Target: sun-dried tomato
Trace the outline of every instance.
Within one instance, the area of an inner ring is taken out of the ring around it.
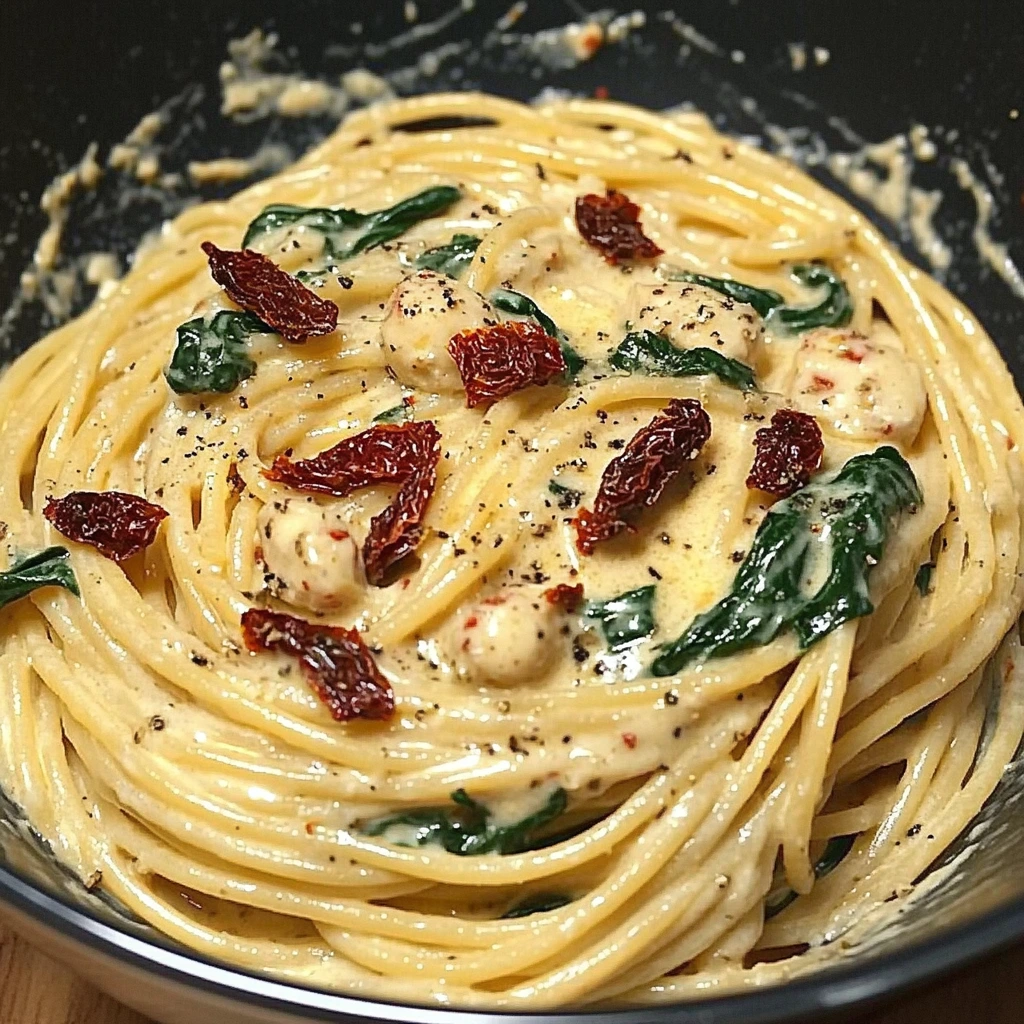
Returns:
[[[42,513],[62,535],[74,541],[91,545],[106,557],[120,563],[148,547],[154,541],[160,522],[169,515],[166,510],[137,495],[115,491],[76,491],[59,498],[50,497]]]
[[[312,688],[338,722],[356,719],[388,720],[394,713],[394,697],[392,689],[356,630],[314,623],[290,615],[254,608],[243,613],[241,621],[245,643],[250,651],[272,650],[286,653],[298,659]]]
[[[207,256],[211,273],[215,281],[225,289],[232,300],[244,309],[259,316],[261,320],[288,341],[304,341],[308,336],[328,334],[337,327],[338,307],[334,302],[321,297],[279,267],[268,257],[253,250],[223,250],[208,241],[201,244]]]
[[[571,585],[565,583],[561,583],[544,591],[544,597],[551,604],[559,607],[568,612],[574,612],[582,601],[584,594],[584,588],[582,584]]]
[[[640,207],[621,192],[609,189],[605,196],[592,193],[577,197],[575,204],[575,217],[577,228],[582,238],[601,253],[609,263],[614,264],[621,260],[650,259],[662,254],[664,250],[645,235],[639,221]]]
[[[400,488],[393,502],[373,519],[363,549],[363,557],[368,581],[381,586],[390,567],[416,549],[422,537],[422,520],[435,485],[441,435],[432,421],[417,421],[400,424],[377,424],[306,460],[293,461],[286,455],[278,456],[264,475],[269,479],[305,491],[321,492],[343,497],[365,487],[383,484],[399,484]]]
[[[821,430],[813,416],[791,409],[781,409],[773,415],[770,426],[760,428],[755,432],[754,442],[756,453],[746,484],[748,488],[759,489],[780,497],[787,497],[808,483],[812,474],[820,469],[824,448]]]
[[[498,400],[529,386],[547,384],[568,370],[559,342],[537,324],[530,321],[510,321],[488,327],[460,332],[449,340],[448,350],[457,366],[466,391],[468,408]]]
[[[422,537],[422,520],[435,486],[437,455],[436,449],[432,461],[415,467],[404,480],[394,501],[373,519],[363,550],[364,563],[368,580],[378,586],[384,583],[388,569],[416,550]]]
[[[635,529],[626,517],[656,503],[670,481],[699,453],[711,434],[711,421],[699,401],[692,399],[674,399],[651,422],[636,433],[622,453],[606,466],[592,511],[583,507],[573,521],[577,535],[577,548],[582,554],[590,555],[597,543],[611,538],[626,529]]]

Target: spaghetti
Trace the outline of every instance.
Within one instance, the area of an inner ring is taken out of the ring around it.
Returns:
[[[869,221],[791,165],[716,133],[698,113],[660,115],[616,103],[570,100],[532,107],[472,94],[418,97],[360,111],[286,173],[178,216],[114,291],[27,351],[0,378],[0,517],[7,526],[0,670],[0,782],[64,862],[176,940],[252,970],[368,996],[463,1006],[523,1008],[672,1001],[731,987],[771,983],[822,963],[833,940],[886,900],[903,897],[988,798],[1024,732],[1024,668],[1019,654],[1022,406],[1004,363],[971,312],[892,249]],[[474,127],[409,129],[416,122],[467,117]]]

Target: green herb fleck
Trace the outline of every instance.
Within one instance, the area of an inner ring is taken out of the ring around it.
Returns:
[[[433,186],[413,195],[388,208],[364,214],[349,208],[315,208],[282,204],[269,205],[249,224],[243,240],[243,247],[247,247],[258,237],[268,232],[290,225],[309,227],[324,235],[324,255],[331,259],[346,259],[396,238],[421,221],[444,212],[462,196],[460,190],[450,186]]]
[[[895,448],[885,446],[849,460],[838,474],[821,478],[772,507],[762,523],[726,597],[698,617],[678,639],[663,646],[651,669],[655,676],[673,675],[688,664],[767,644],[787,628],[794,629],[803,650],[847,621],[873,612],[867,581],[870,568],[880,560],[892,521],[899,512],[915,509],[923,499],[912,469]],[[806,579],[817,558],[829,558],[829,573],[824,583],[813,593],[806,592]]]
[[[502,915],[501,919],[515,919],[556,910],[568,905],[573,902],[573,898],[565,894],[555,893],[538,893],[521,899],[511,907]]]
[[[412,418],[412,407],[403,402],[395,406],[389,408],[376,415],[372,418],[372,422],[377,423],[382,423],[395,424],[404,422]]]
[[[500,826],[493,824],[487,807],[472,798],[461,788],[450,794],[455,808],[426,808],[407,811],[368,823],[364,830],[366,835],[387,837],[387,832],[394,828],[416,830],[412,842],[404,841],[400,845],[428,846],[436,845],[453,854],[464,856],[492,853],[505,854],[519,853],[532,848],[535,842],[534,832],[563,813],[567,805],[567,793],[562,787],[555,788],[541,809],[510,825]]]
[[[470,264],[481,241],[479,237],[467,234],[457,233],[449,243],[426,250],[415,259],[414,264],[417,269],[435,271],[457,279]]]
[[[650,375],[680,377],[714,375],[726,384],[747,391],[756,388],[753,372],[751,368],[712,349],[704,347],[679,349],[663,336],[647,330],[628,334],[610,356],[610,363],[616,369]]]
[[[647,638],[654,632],[655,626],[653,607],[656,586],[652,584],[619,595],[605,601],[590,601],[583,611],[584,617],[597,621],[610,651],[617,652],[626,649]]]
[[[165,376],[172,390],[179,394],[228,393],[256,372],[256,364],[248,354],[248,340],[252,335],[272,333],[271,329],[251,312],[219,311],[209,322],[200,316],[177,327],[177,343]]]
[[[42,587],[57,586],[64,588],[76,596],[81,596],[75,575],[69,563],[70,551],[60,546],[51,546],[35,554],[25,557],[0,574],[0,607],[4,607]]]
[[[548,484],[548,488],[549,492],[557,497],[557,503],[559,508],[566,511],[577,507],[582,499],[582,492],[559,483],[551,479]]]

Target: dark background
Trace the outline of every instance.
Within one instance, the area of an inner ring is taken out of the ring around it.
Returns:
[[[624,43],[605,47],[588,64],[538,77],[527,61],[479,47],[443,66],[432,87],[481,87],[528,99],[544,84],[588,92],[603,84],[613,97],[658,107],[690,99],[732,130],[757,133],[759,126],[739,105],[743,96],[753,96],[770,119],[784,125],[810,124],[834,147],[844,144],[828,117],[836,114],[867,139],[881,140],[918,122],[958,133],[953,147],[978,170],[987,158],[1005,177],[997,192],[996,238],[1008,239],[1019,266],[1024,262],[1024,4],[1020,0],[957,2],[853,0],[688,0],[684,3],[625,3],[619,10],[647,9],[648,27]],[[220,117],[217,71],[229,40],[256,26],[277,30],[290,67],[336,79],[339,72],[361,64],[382,73],[410,63],[418,52],[447,40],[482,39],[512,0],[480,1],[439,35],[383,55],[365,53],[365,45],[408,29],[399,0],[368,3],[150,0],[85,0],[46,6],[26,0],[5,0],[0,11],[0,309],[6,308],[44,222],[37,200],[52,175],[77,161],[91,140],[99,141],[101,156],[128,132],[143,114],[175,96],[180,97],[167,167],[182,167],[189,158],[252,152],[261,140],[283,138],[299,149],[332,126],[326,117],[238,126]],[[951,187],[938,220],[958,255],[948,283],[969,302],[1005,350],[1019,379],[1024,379],[1024,307],[978,259],[968,243],[974,213],[970,197]],[[73,220],[85,227],[68,232],[69,253],[108,245],[127,257],[142,231],[174,213],[195,190],[161,198],[143,191],[113,217],[102,202]],[[681,56],[681,40],[657,13],[673,6],[686,21],[719,44],[726,56],[713,56],[695,46]],[[580,15],[578,4],[533,0],[516,30],[561,24]],[[796,40],[829,48],[831,60],[793,72],[786,44]],[[38,310],[22,317],[17,342],[25,345],[49,325]],[[458,0],[420,0],[420,22],[451,9]],[[924,170],[922,184],[950,184],[941,162]],[[733,48],[746,54],[741,65],[728,58]],[[361,37],[349,31],[354,19],[365,24]]]

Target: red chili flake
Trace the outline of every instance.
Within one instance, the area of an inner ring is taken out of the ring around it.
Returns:
[[[826,391],[835,389],[835,382],[830,378],[818,374],[814,374],[812,379],[815,386],[813,390],[817,391],[826,390]]]
[[[636,748],[638,740],[636,734],[631,732],[626,732],[622,734],[623,743],[631,750]]]
[[[813,416],[791,409],[782,409],[773,414],[770,426],[758,428],[754,437],[756,453],[746,484],[748,488],[759,489],[780,497],[786,497],[807,484],[812,474],[820,469],[824,448],[821,430]]]
[[[288,654],[298,659],[312,688],[337,722],[358,718],[377,720],[388,720],[394,713],[394,697],[392,689],[356,630],[314,623],[289,615],[252,607],[243,614],[241,621],[245,643],[250,651],[274,650]]]
[[[106,557],[120,563],[148,547],[154,541],[160,522],[169,515],[166,510],[137,495],[114,491],[91,492],[78,490],[58,499],[50,496],[42,514],[63,535],[74,541],[91,545]]]
[[[459,332],[448,343],[448,350],[458,368],[467,396],[467,406],[471,408],[483,403],[496,401],[531,385],[545,385],[566,372],[567,367],[558,342],[536,323],[525,321],[510,321],[487,327]]]
[[[636,433],[622,453],[610,462],[603,474],[592,511],[583,507],[573,521],[577,534],[577,549],[585,555],[592,554],[597,543],[609,539],[626,529],[635,529],[625,517],[632,513],[655,505],[670,481],[699,453],[711,434],[711,421],[699,401],[692,399],[673,399],[663,411]]]
[[[573,612],[583,600],[584,588],[582,584],[571,585],[563,583],[544,591],[544,596],[549,603],[560,607],[569,612]]]
[[[609,189],[605,197],[592,193],[577,197],[575,204],[575,218],[578,231],[585,241],[600,251],[609,263],[614,264],[621,260],[650,259],[662,254],[664,250],[645,235],[639,221],[640,207],[621,192]]]
[[[293,461],[286,455],[278,456],[264,475],[269,479],[305,491],[321,492],[343,497],[365,487],[382,484],[399,484],[400,488],[393,502],[373,519],[362,551],[368,580],[375,585],[382,585],[388,568],[415,550],[422,537],[422,520],[435,485],[441,435],[432,421],[417,421],[401,424],[379,424],[346,439],[310,459]]]
[[[244,309],[259,316],[261,320],[288,341],[303,341],[307,336],[328,334],[337,328],[338,308],[334,302],[321,297],[279,267],[265,255],[252,250],[222,250],[207,240],[201,246],[208,259],[210,270],[214,280],[226,290],[231,299]]]
[[[345,540],[350,536],[349,532],[339,529],[333,529],[329,531],[329,536],[334,540],[339,542]]]
[[[476,615],[472,615],[466,618],[464,625],[464,628],[468,629],[470,628],[474,628],[479,625],[479,620]]]

